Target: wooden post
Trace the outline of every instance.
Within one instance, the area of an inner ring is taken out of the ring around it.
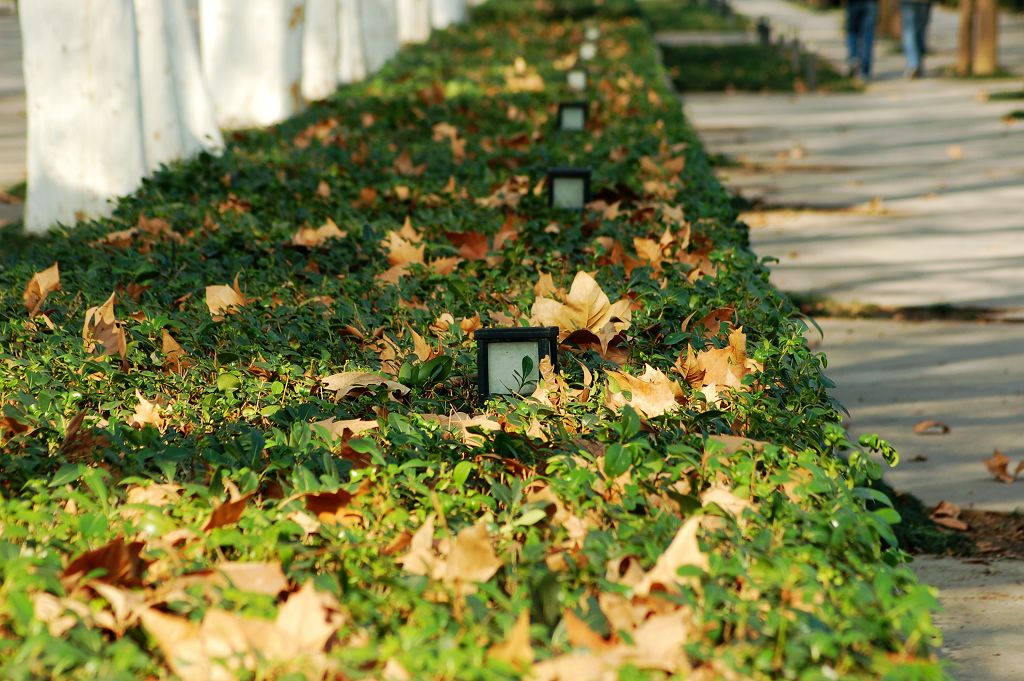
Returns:
[[[960,22],[958,36],[958,49],[956,65],[956,73],[960,76],[970,76],[973,63],[975,47],[974,42],[974,14],[976,0],[960,0]]]
[[[998,23],[998,0],[977,0],[977,37],[973,57],[972,71],[974,76],[989,76],[994,75],[998,67],[997,51]]]

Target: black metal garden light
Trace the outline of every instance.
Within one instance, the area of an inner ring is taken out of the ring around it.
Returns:
[[[588,75],[586,69],[581,66],[575,66],[566,73],[567,85],[570,90],[577,92],[582,92],[587,89],[588,79]]]
[[[590,200],[591,188],[591,172],[589,168],[570,167],[550,168],[547,175],[548,207],[565,209],[582,210]]]
[[[557,370],[557,349],[559,328],[555,326],[536,327],[486,328],[477,330],[474,335],[477,345],[478,390],[481,403],[496,395],[528,395],[533,393],[540,378],[539,368],[542,358],[549,358],[553,369]]]
[[[570,101],[568,102],[561,102],[558,107],[557,128],[560,131],[581,131],[585,129],[587,123],[589,108],[589,103],[586,101]]]

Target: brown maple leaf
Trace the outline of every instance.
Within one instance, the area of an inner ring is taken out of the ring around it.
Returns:
[[[617,411],[627,404],[634,408],[641,416],[651,418],[677,410],[684,399],[682,388],[663,373],[649,365],[645,365],[645,371],[643,375],[635,377],[623,372],[611,371],[605,372],[609,378],[609,387],[607,397],[607,404]],[[627,399],[626,392],[630,394]]]
[[[39,314],[41,306],[49,294],[60,289],[60,276],[58,263],[55,263],[48,268],[34,274],[27,285],[23,294],[23,300],[30,319]]]
[[[204,526],[202,530],[207,531],[220,527],[236,523],[241,517],[246,506],[254,494],[250,493],[232,501],[224,502],[214,509],[208,522]]]
[[[327,241],[331,239],[340,239],[346,237],[347,233],[339,229],[335,222],[329,217],[326,222],[318,228],[302,227],[292,238],[290,243],[292,246],[306,248],[315,248],[321,246]]]
[[[239,287],[237,274],[232,285],[211,285],[206,287],[206,294],[205,301],[214,321],[222,321],[226,315],[236,312],[238,308],[244,307],[248,302]]]
[[[89,308],[86,312],[82,335],[86,351],[92,353],[96,352],[99,345],[104,349],[99,356],[109,356],[117,353],[123,359],[126,355],[126,339],[123,324],[116,319],[114,312],[115,293],[111,293],[106,302],[101,306]]]
[[[72,581],[98,570],[102,572],[95,578],[109,584],[130,587],[138,587],[142,585],[142,577],[148,563],[140,557],[145,542],[136,542],[126,543],[123,537],[118,537],[102,547],[83,553],[68,564],[62,572],[62,581]]]

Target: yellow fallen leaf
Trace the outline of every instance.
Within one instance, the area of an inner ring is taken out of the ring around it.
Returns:
[[[400,396],[407,394],[410,390],[407,386],[377,374],[368,372],[341,372],[321,379],[321,383],[326,390],[336,392],[335,398],[341,400],[351,393],[358,393],[372,387],[385,386],[391,398],[396,393]]]
[[[530,624],[529,609],[523,609],[512,628],[508,631],[505,640],[490,647],[488,651],[488,657],[502,661],[517,667],[524,667],[533,662],[534,652],[530,642]]]
[[[655,565],[634,588],[634,594],[647,595],[661,588],[670,592],[678,592],[680,583],[693,583],[692,579],[685,579],[677,574],[678,569],[685,566],[693,566],[707,571],[708,566],[708,558],[700,549],[697,538],[697,533],[701,526],[702,517],[690,517],[683,523],[667,549],[658,559]]]
[[[162,433],[166,430],[166,422],[161,413],[161,407],[157,404],[148,400],[142,396],[141,392],[136,389],[136,397],[138,401],[135,411],[129,421],[129,425],[140,429],[148,425],[153,425]]]
[[[606,372],[609,378],[609,388],[607,396],[607,404],[617,411],[628,404],[642,416],[652,418],[678,409],[684,398],[682,388],[658,369],[646,364],[643,376],[635,377],[623,372],[611,371]],[[627,400],[626,392],[631,394]]]
[[[38,314],[43,303],[49,294],[60,289],[60,277],[58,263],[54,263],[52,266],[34,274],[30,280],[23,294],[24,303],[30,319]]]
[[[89,308],[86,312],[82,335],[86,351],[92,353],[96,352],[98,346],[102,346],[103,350],[100,356],[109,356],[118,353],[123,359],[126,354],[126,338],[122,323],[116,319],[114,312],[115,293],[112,293],[102,306]]]
[[[327,241],[331,239],[340,239],[346,237],[347,233],[339,229],[335,222],[329,217],[326,222],[318,228],[302,227],[292,238],[291,245],[299,247],[312,248],[318,247],[322,245]]]
[[[568,293],[563,302],[548,298],[541,298],[536,300],[531,311],[531,324],[545,326],[558,326],[560,330],[560,338],[564,338],[576,330],[588,330],[597,334],[604,332],[606,325],[611,324],[613,332],[617,333],[629,328],[631,317],[630,301],[623,299],[613,304],[591,275],[582,271],[577,273]]]
[[[212,285],[206,287],[206,303],[214,321],[221,321],[229,314],[246,305],[246,300],[239,288],[237,274],[232,285]]]

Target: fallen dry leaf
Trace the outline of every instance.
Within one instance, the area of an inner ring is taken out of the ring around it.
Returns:
[[[140,391],[136,390],[136,396],[139,401],[134,413],[129,420],[129,425],[140,429],[148,425],[154,425],[162,434],[166,429],[166,422],[161,413],[161,406],[143,397]]]
[[[746,336],[741,326],[730,332],[727,346],[723,348],[715,348],[694,353],[692,348],[688,348],[685,357],[681,355],[675,363],[675,368],[691,386],[702,390],[709,402],[714,402],[720,399],[722,391],[727,388],[739,390],[744,389],[743,380],[748,374],[763,371],[760,363],[746,356]]]
[[[683,523],[667,549],[658,559],[653,567],[634,588],[634,594],[647,595],[660,589],[677,593],[680,583],[693,583],[693,578],[681,578],[677,573],[680,567],[691,566],[707,571],[709,558],[700,550],[697,537],[703,518],[699,517],[690,517]]]
[[[678,409],[684,398],[682,388],[658,369],[646,364],[643,376],[635,377],[623,372],[605,371],[610,380],[606,403],[617,411],[628,404],[642,416],[652,418]],[[631,395],[626,397],[627,391]]]
[[[970,528],[965,522],[959,519],[961,511],[960,507],[955,504],[943,500],[933,509],[929,517],[935,524],[959,531],[965,531]]]
[[[435,545],[433,538],[434,530],[433,515],[430,515],[412,537],[407,553],[397,560],[408,573],[428,576],[455,588],[461,595],[475,592],[475,582],[484,582],[493,577],[502,564],[495,554],[487,528],[487,523],[483,520],[472,526],[464,528],[451,540],[443,540]]]
[[[332,598],[315,590],[310,580],[280,607],[275,620],[246,616],[213,608],[208,609],[200,623],[149,608],[142,612],[140,618],[145,629],[156,641],[173,672],[184,681],[229,681],[242,675],[249,676],[258,669],[269,678],[278,678],[290,675],[306,678],[323,678],[331,666],[325,654],[325,648],[345,621]]]
[[[165,358],[164,364],[170,371],[177,372],[188,368],[191,364],[187,358],[187,354],[180,344],[164,329],[162,330],[161,351]]]
[[[126,355],[126,338],[123,326],[116,318],[114,312],[115,293],[111,293],[106,302],[101,306],[89,308],[86,312],[82,335],[86,351],[92,353],[97,352],[97,346],[102,346],[103,350],[100,356],[109,356],[117,353],[123,359]]]
[[[362,420],[357,419],[349,420],[338,420],[333,418],[329,418],[324,420],[315,422],[310,425],[314,428],[323,428],[331,437],[336,438],[348,439],[361,433],[378,428],[380,424],[376,421]]]
[[[246,305],[246,300],[239,287],[237,274],[232,285],[212,285],[206,287],[206,303],[214,321],[221,321],[229,314]]]
[[[508,631],[505,640],[490,647],[488,651],[488,657],[503,661],[516,667],[525,667],[534,661],[534,653],[530,640],[530,624],[529,609],[523,609],[512,628]]]
[[[1009,471],[1010,460],[1000,450],[995,450],[992,456],[984,462],[989,472],[999,480],[1006,483],[1013,483],[1024,467],[1024,461],[1019,462],[1012,474]]]
[[[235,523],[240,519],[245,507],[254,494],[248,494],[236,500],[225,502],[214,509],[209,520],[203,528],[204,532],[219,527]]]
[[[531,311],[531,322],[538,325],[559,326],[563,337],[569,335],[572,331],[584,329],[598,333],[609,323],[613,324],[617,333],[628,328],[631,317],[630,302],[624,299],[613,304],[591,275],[582,271],[577,273],[568,293],[563,302],[547,298],[537,299]]]
[[[147,563],[139,556],[145,544],[141,542],[126,543],[122,537],[118,537],[100,548],[85,552],[69,563],[62,572],[62,580],[71,581],[97,571],[102,571],[94,579],[117,586],[134,587],[141,586],[143,573]]]
[[[479,434],[472,432],[468,429],[475,427],[485,431],[496,431],[501,430],[501,423],[485,415],[474,416],[463,412],[454,412],[446,415],[432,414],[418,414],[421,418],[438,423],[444,429],[456,432],[466,444],[473,446],[481,446],[486,442],[486,438]]]
[[[461,530],[452,543],[445,571],[445,580],[451,582],[481,582],[489,580],[501,566],[501,562],[495,555],[485,520]]]
[[[23,294],[23,300],[30,319],[39,314],[41,306],[49,294],[60,289],[60,278],[58,262],[48,268],[34,274],[30,280]]]
[[[917,423],[913,428],[913,432],[917,434],[926,434],[931,435],[946,434],[950,432],[950,426],[940,421],[932,420],[924,420]]]
[[[411,390],[404,385],[380,375],[368,372],[341,372],[321,379],[321,383],[326,390],[336,392],[335,398],[339,400],[344,398],[350,394],[358,394],[365,391],[369,388],[379,386],[385,386],[389,395],[393,400],[395,392],[401,397]]]
[[[290,244],[293,246],[307,248],[315,248],[321,246],[327,241],[331,239],[340,239],[346,237],[347,233],[339,229],[335,222],[329,217],[326,222],[320,227],[315,229],[308,227],[302,227],[292,238]]]

